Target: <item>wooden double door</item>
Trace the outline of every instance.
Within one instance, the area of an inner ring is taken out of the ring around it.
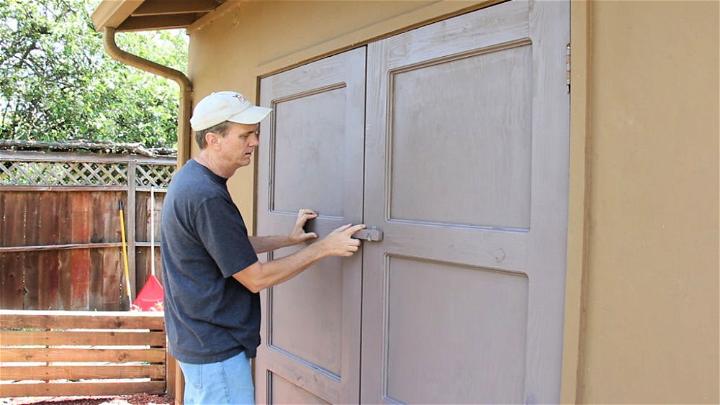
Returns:
[[[566,80],[566,47],[569,40],[569,4],[565,2],[508,2],[426,26],[265,78],[261,82],[261,104],[273,108],[272,118],[263,123],[258,166],[257,234],[285,233],[291,228],[298,208],[313,208],[320,213],[313,226],[321,236],[346,223],[364,223],[382,233],[382,241],[366,241],[353,258],[327,258],[293,279],[263,293],[262,343],[256,364],[256,396],[259,403],[539,403],[559,402],[567,219],[569,97]],[[297,247],[274,252],[275,258],[293,253]]]

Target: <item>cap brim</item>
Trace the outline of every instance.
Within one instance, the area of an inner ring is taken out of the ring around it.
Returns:
[[[237,123],[250,125],[259,123],[273,110],[270,108],[255,106],[253,106],[227,119],[229,121]]]

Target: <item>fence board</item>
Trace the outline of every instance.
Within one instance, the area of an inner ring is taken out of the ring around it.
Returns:
[[[24,294],[23,285],[24,260],[25,256],[20,253],[5,256],[3,263],[4,267],[0,278],[0,303],[3,308],[21,309],[23,305],[23,298]],[[5,193],[5,200],[3,218],[12,219],[3,221],[2,232],[1,236],[3,246],[20,246],[25,244],[24,235],[24,218],[25,198],[22,198],[22,193]]]
[[[23,299],[24,293],[23,286],[24,254],[14,254],[5,256],[4,265],[4,269],[1,275],[0,283],[3,287],[0,296],[0,302],[3,308],[17,309],[21,309],[23,305]]]
[[[161,348],[143,349],[100,349],[78,348],[3,348],[0,358],[4,362],[113,362],[117,363],[132,362],[164,363],[165,359],[165,349]]]
[[[42,293],[38,297],[39,302],[38,309],[45,310],[56,309],[60,307],[59,293],[60,281],[59,264],[58,253],[53,251],[44,251],[39,253],[38,258],[38,267],[40,271],[39,287]]]
[[[85,310],[89,309],[89,295],[90,253],[88,250],[73,250],[71,253],[71,276],[72,280],[71,295],[71,304],[70,308],[76,310]],[[90,194],[86,192],[71,194],[72,236],[73,243],[90,243],[90,228],[92,224],[90,214],[90,205],[91,201]]]
[[[37,252],[29,252],[25,254],[23,262],[24,273],[23,278],[24,289],[23,304],[23,309],[37,309],[40,292],[39,287],[39,275],[37,265]],[[25,223],[24,227],[25,237],[24,245],[30,244],[39,238],[39,212],[38,214],[39,197],[39,193],[27,193],[25,214]]]
[[[59,308],[59,262],[57,252],[49,252],[45,251],[38,254],[37,267],[39,271],[38,290],[39,288],[38,301],[36,308],[42,310]],[[31,241],[41,245],[57,245],[60,238],[59,234],[60,216],[57,210],[59,197],[54,193],[45,193],[40,195],[38,206],[38,224],[40,231],[36,241]]]
[[[28,366],[6,367],[2,367],[2,379],[7,380],[47,380],[70,379],[105,379],[110,378],[114,379],[127,378],[149,378],[159,380],[165,379],[165,366],[161,365],[125,366],[110,365],[108,366]]]
[[[162,313],[123,312],[119,314],[111,311],[85,311],[81,312],[69,311],[42,311],[0,310],[0,328],[57,329],[72,329],[76,328],[93,329],[137,329],[164,330],[164,318]]]
[[[49,345],[56,346],[62,345],[69,346],[102,346],[125,345],[141,345],[165,347],[165,336],[164,332],[111,332],[89,331],[39,331],[35,332],[27,331],[0,331],[0,344],[7,346]]]
[[[60,308],[65,309],[70,309],[71,307],[72,280],[71,273],[71,251],[58,251],[60,280],[59,282]]]
[[[165,389],[165,381],[148,381],[146,382],[123,382],[101,383],[54,383],[32,384],[0,384],[0,397],[43,396],[69,396],[90,395],[94,396],[101,395],[116,395],[142,393],[149,393],[156,394],[163,393]]]
[[[57,200],[58,206],[56,213],[58,215],[59,237],[58,244],[69,244],[73,242],[72,237],[72,215],[68,215],[71,210],[71,202],[72,204],[71,196],[76,193],[54,193]]]
[[[121,254],[120,249],[108,249],[104,251],[102,269],[103,288],[102,292],[103,302],[99,309],[105,311],[121,309],[121,287],[120,283],[122,271],[121,264]]]
[[[89,309],[97,309],[102,307],[103,303],[103,279],[102,281],[103,271],[102,266],[103,264],[104,250],[99,250],[95,249],[89,251],[90,256],[89,283],[89,293],[88,291],[89,299]]]

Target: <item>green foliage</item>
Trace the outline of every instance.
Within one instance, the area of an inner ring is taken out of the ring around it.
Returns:
[[[0,138],[25,140],[56,141],[83,139],[95,141],[140,142],[149,147],[175,147],[179,93],[177,85],[173,82],[116,62],[104,53],[101,34],[94,30],[90,17],[93,5],[87,0],[1,0],[0,5]],[[187,39],[183,32],[176,30],[144,33],[121,33],[116,36],[119,48],[185,72],[187,56]]]

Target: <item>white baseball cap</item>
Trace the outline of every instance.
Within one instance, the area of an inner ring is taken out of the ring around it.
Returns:
[[[255,106],[243,97],[242,94],[232,91],[221,91],[212,93],[204,98],[195,106],[192,117],[190,120],[193,131],[198,131],[209,128],[225,121],[229,121],[242,124],[256,124],[263,120],[273,109]]]

